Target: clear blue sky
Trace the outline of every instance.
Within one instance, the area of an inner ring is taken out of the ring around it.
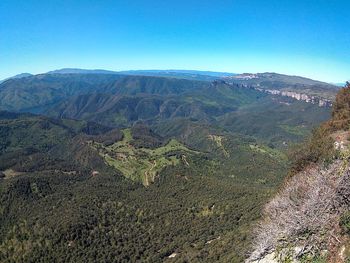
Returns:
[[[170,1],[162,0],[126,0],[120,1],[98,0],[92,1],[66,0],[0,0],[0,79],[23,72],[38,73],[65,67],[88,68],[92,69],[99,68],[114,70],[141,69],[191,69],[236,72],[261,72],[272,71],[282,73],[300,75],[331,82],[343,82],[350,79],[350,0],[227,0],[214,1],[174,0]]]

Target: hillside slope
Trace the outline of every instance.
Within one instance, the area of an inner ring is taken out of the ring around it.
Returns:
[[[17,111],[30,111],[39,113],[43,112],[48,108],[73,96],[90,93],[102,93],[120,95],[133,95],[142,93],[153,94],[175,94],[209,85],[207,82],[194,81],[179,79],[155,77],[137,76],[130,76],[107,74],[42,74],[19,79],[10,79],[0,84],[0,110]]]
[[[349,105],[350,89],[350,83],[337,94],[331,119],[315,131],[309,141],[295,153],[294,162],[291,172],[291,176],[280,191],[265,207],[263,219],[256,230],[255,246],[248,262],[348,262],[350,258],[350,245],[349,241],[350,225],[350,184],[350,169],[349,165],[350,155],[349,141],[350,135],[350,109]]]
[[[38,262],[42,261],[73,262],[113,261],[124,262],[172,262],[169,256],[175,253],[177,261],[242,262],[247,251],[251,224],[258,218],[261,206],[274,191],[283,178],[287,166],[284,154],[257,142],[254,138],[236,135],[208,126],[190,123],[191,134],[185,128],[173,136],[162,137],[150,130],[147,126],[137,125],[121,131],[84,121],[56,119],[24,113],[0,112],[0,133],[2,138],[0,148],[0,262]]]
[[[113,75],[109,74],[74,74],[37,75],[18,80],[9,80],[0,85],[1,104],[5,109],[49,113],[52,117],[23,113],[0,112],[0,121],[0,262],[52,261],[77,262],[111,261],[126,262],[134,261],[151,262],[242,262],[245,258],[252,238],[251,231],[253,223],[259,219],[262,206],[274,194],[284,178],[289,164],[285,152],[290,142],[299,141],[310,132],[312,127],[330,115],[328,108],[265,93],[255,89],[221,81],[207,82],[167,78]]]
[[[230,86],[224,84],[212,84],[199,89],[191,88],[184,90],[173,91],[169,92],[164,88],[161,94],[159,92],[147,91],[141,92],[128,90],[126,93],[122,90],[116,91],[113,95],[106,93],[94,93],[86,94],[74,97],[63,102],[52,108],[48,113],[52,116],[70,118],[92,120],[112,126],[116,126],[129,125],[138,120],[145,121],[156,121],[164,119],[170,119],[178,117],[186,117],[199,120],[212,122],[216,117],[235,110],[239,107],[256,101],[266,95],[251,89],[248,90],[239,86]]]
[[[242,84],[259,88],[266,90],[274,90],[277,92],[287,91],[310,96],[314,96],[330,100],[334,100],[337,93],[339,89],[339,87],[331,84],[302,77],[296,76],[292,76],[274,73],[265,73],[249,74],[247,73],[245,74],[236,75],[224,78],[226,81],[238,84]]]
[[[211,81],[215,80],[221,77],[228,76],[232,76],[232,73],[220,72],[205,71],[189,70],[134,70],[118,71],[102,70],[96,69],[98,70],[92,70],[72,68],[64,68],[62,69],[56,70],[48,72],[47,74],[113,74],[126,75],[143,76],[166,77],[194,80]]]
[[[221,79],[212,82],[160,77],[142,76],[128,76],[101,71],[83,71],[72,69],[66,69],[61,71],[27,77],[20,79],[12,79],[0,84],[0,110],[40,113],[57,118],[70,118],[98,122],[106,126],[121,127],[125,128],[140,122],[151,125],[156,129],[158,125],[164,126],[163,122],[168,122],[173,120],[182,119],[218,126],[231,132],[236,132],[251,135],[268,144],[279,147],[299,140],[305,136],[313,126],[329,118],[329,108],[325,107],[320,108],[312,103],[305,103],[278,95],[269,94],[257,89],[236,84],[229,84]]]

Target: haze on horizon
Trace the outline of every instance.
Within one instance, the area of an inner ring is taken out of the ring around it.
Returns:
[[[220,5],[212,1],[140,1],[82,1],[2,0],[0,4],[0,69],[0,80],[23,72],[40,73],[61,68],[78,68],[115,70],[162,69],[178,69],[218,71],[238,73],[249,72],[274,72],[308,77],[329,82],[344,82],[349,79],[350,65],[350,30],[349,1],[302,0],[290,1],[242,1],[220,1]]]

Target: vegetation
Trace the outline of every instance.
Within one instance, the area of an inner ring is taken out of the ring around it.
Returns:
[[[334,99],[339,89],[337,86],[332,85],[328,83],[317,81],[302,77],[294,76],[290,76],[281,74],[273,73],[257,73],[256,77],[250,78],[230,78],[230,81],[233,81],[235,83],[258,87],[264,89],[288,91],[297,92],[308,95],[322,97],[320,98]]]
[[[350,234],[350,211],[346,211],[343,215],[341,215],[340,221],[340,225],[342,229],[345,233]]]
[[[220,124],[230,131],[250,135],[258,138],[266,144],[279,148],[286,149],[288,145],[294,144],[301,141],[305,138],[309,136],[312,129],[330,118],[330,110],[327,108],[322,108],[315,105],[302,102],[286,98],[280,98],[277,100],[273,97],[268,96],[254,103],[250,104],[235,111],[228,113],[223,116],[218,118]]]
[[[156,130],[161,130],[164,122],[175,122],[179,118],[202,124],[208,124],[220,127],[234,133],[241,133],[255,137],[265,143],[274,147],[283,148],[288,144],[300,141],[308,134],[311,128],[326,120],[330,117],[330,109],[311,104],[277,96],[270,95],[242,85],[247,83],[229,84],[221,79],[211,82],[162,77],[124,75],[112,74],[68,74],[76,71],[62,71],[66,74],[52,73],[17,79],[10,79],[0,84],[0,110],[23,111],[45,114],[55,118],[69,118],[96,122],[109,127],[127,128],[137,124],[151,125]],[[300,88],[308,91],[311,85],[321,86],[325,84],[296,77],[282,78],[274,75],[267,80],[271,81],[276,78],[283,84],[293,89]],[[327,85],[325,89],[335,94],[336,90],[333,86]]]
[[[92,74],[46,74],[4,81],[0,86],[0,108],[9,110],[39,112],[54,116],[47,117],[25,113],[0,112],[0,262],[94,262],[98,261],[138,262],[242,262],[246,256],[253,237],[251,233],[252,226],[260,217],[262,207],[276,192],[289,167],[285,151],[289,142],[297,141],[310,132],[311,128],[329,115],[329,110],[301,102],[285,100],[239,85],[229,85],[223,81],[207,82],[169,78]]]
[[[328,130],[323,127],[318,128],[314,129],[312,135],[302,144],[297,144],[291,152],[290,157],[293,163],[292,164],[291,173],[294,174],[303,170],[311,164],[318,163],[330,163],[334,159],[337,154],[337,152],[334,146],[334,141],[330,134]]]
[[[161,137],[148,127],[137,125],[121,131],[83,121],[59,120],[28,114],[17,114],[2,112],[1,128],[4,145],[2,149],[0,171],[6,175],[0,181],[0,262],[25,262],[56,261],[60,262],[108,260],[155,262],[170,260],[168,256],[175,252],[178,261],[205,261],[209,262],[226,261],[240,262],[244,259],[251,237],[249,233],[252,224],[259,216],[261,206],[274,192],[286,169],[285,159],[279,156],[251,150],[250,144],[259,145],[255,139],[221,131],[212,127],[189,122],[173,136]],[[134,156],[135,160],[130,159],[125,163],[109,166],[99,153],[110,150],[112,154],[125,152],[129,157]],[[145,187],[137,180],[133,181],[125,178],[125,174],[135,171],[139,175],[138,166],[143,165],[154,181]],[[149,170],[149,160],[156,160],[156,166]]]
[[[350,191],[349,178],[350,174],[349,165],[350,156],[349,145],[349,132],[348,119],[350,110],[349,103],[349,84],[338,93],[333,109],[332,119],[324,123],[318,128],[314,130],[311,136],[303,145],[299,145],[298,149],[294,150],[292,155],[293,161],[289,177],[277,195],[265,206],[263,219],[256,230],[255,248],[249,260],[254,262],[268,253],[275,253],[284,260],[298,259],[302,262],[345,262],[348,255],[347,251],[349,247],[348,234],[350,225],[349,214],[350,208],[349,203]],[[289,256],[286,251],[293,251]]]
[[[350,84],[348,81],[346,85],[343,89],[342,88],[339,92],[336,97],[332,113],[332,120],[330,124],[329,124],[333,129],[337,130],[344,129],[348,130],[350,127]]]
[[[123,139],[113,144],[106,146],[100,143],[92,142],[91,146],[98,151],[100,155],[104,158],[108,165],[115,167],[119,171],[126,177],[136,181],[141,182],[146,186],[149,186],[154,181],[156,177],[165,167],[178,165],[182,161],[185,165],[189,165],[186,159],[186,154],[192,154],[198,152],[192,151],[185,146],[173,139],[163,146],[154,149],[142,148],[135,148],[132,144],[133,136],[130,129],[123,129]]]
[[[42,74],[24,78],[8,80],[0,84],[0,110],[17,111],[26,111],[42,113],[51,108],[56,104],[64,101],[73,96],[91,93],[95,94],[97,93],[125,95],[132,95],[145,93],[148,94],[174,94],[182,92],[186,90],[190,90],[208,86],[207,82],[185,80],[181,79],[139,76],[129,76],[113,74]]]
[[[329,163],[336,157],[337,153],[334,144],[334,138],[330,135],[340,130],[348,131],[350,127],[348,120],[350,120],[350,107],[349,103],[350,99],[350,87],[349,83],[344,88],[340,90],[336,97],[336,100],[333,106],[332,113],[332,118],[313,131],[312,136],[309,137],[305,143],[298,145],[298,149],[294,150],[291,156],[293,163],[292,172],[296,172],[301,171],[310,164],[315,163],[324,162]],[[348,138],[344,138],[345,142]]]
[[[339,175],[339,160],[326,168],[314,167],[310,167],[299,173],[288,180],[281,191],[265,206],[264,213],[264,220],[260,223],[255,241],[255,249],[251,257],[252,261],[258,259],[267,252],[274,251],[276,247],[281,247],[281,254],[290,247],[293,249],[292,258],[310,254],[315,255],[335,245],[339,239],[340,234],[340,230],[337,224],[339,216],[348,208],[348,203],[346,200],[349,195],[349,175],[347,171]],[[298,247],[297,256],[293,250]]]

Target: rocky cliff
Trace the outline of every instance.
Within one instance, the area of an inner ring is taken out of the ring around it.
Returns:
[[[296,150],[293,159],[293,163],[290,175],[279,192],[264,208],[262,219],[255,229],[255,240],[252,251],[246,262],[274,263],[279,262],[350,262],[350,151],[349,145],[350,131],[349,119],[350,113],[350,83],[339,92],[333,106],[332,119],[324,124],[313,133],[312,137]]]
[[[285,97],[289,97],[300,101],[304,101],[308,103],[317,104],[321,107],[331,107],[332,105],[332,101],[328,99],[320,97],[314,96],[309,95],[301,93],[290,91],[284,91],[267,89],[255,88],[257,90],[271,94],[275,95],[279,95]]]
[[[223,80],[229,83],[241,84],[242,86],[256,89],[270,94],[283,96],[292,98],[297,100],[301,100],[310,103],[317,104],[321,107],[331,107],[339,88],[331,84],[302,77],[296,76],[291,76],[274,73],[260,73],[254,74],[247,73],[243,74],[223,77]]]

